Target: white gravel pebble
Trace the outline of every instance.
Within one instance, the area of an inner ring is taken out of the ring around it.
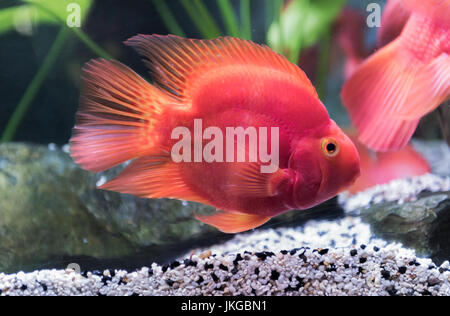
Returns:
[[[436,192],[450,190],[450,176],[440,176],[432,174],[425,174],[425,175],[409,178],[394,180],[386,184],[379,185],[359,193],[351,195],[345,192],[339,195],[338,200],[346,211],[353,212],[376,203],[394,201],[398,201],[399,205],[407,201],[415,200],[418,194],[425,191]]]

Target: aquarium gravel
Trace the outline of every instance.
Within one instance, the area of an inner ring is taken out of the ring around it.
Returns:
[[[437,267],[431,260],[416,257],[413,250],[407,249],[396,243],[389,244],[383,241],[371,238],[368,226],[362,223],[356,218],[347,217],[333,223],[325,221],[310,221],[302,228],[289,228],[267,229],[239,235],[224,244],[204,249],[193,250],[190,255],[162,266],[154,263],[136,271],[112,270],[83,272],[79,273],[72,270],[45,270],[7,275],[0,273],[0,290],[2,295],[450,295],[450,265],[448,261]]]
[[[359,193],[352,195],[345,193],[339,195],[338,199],[339,203],[343,206],[346,211],[354,211],[375,204],[383,202],[396,201],[401,204],[407,201],[414,201],[421,192],[431,192],[450,191],[450,176],[440,176],[432,174],[425,174],[425,175],[409,178],[394,180],[386,184],[376,186]]]

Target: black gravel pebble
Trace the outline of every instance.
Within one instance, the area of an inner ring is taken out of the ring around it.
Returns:
[[[276,255],[272,252],[266,251],[262,252],[258,252],[254,254],[257,256],[258,260],[259,259],[263,261],[268,257],[270,257]]]
[[[219,281],[219,277],[213,272],[210,274],[214,282],[217,283]]]
[[[201,276],[199,276],[198,280],[196,281],[198,284],[202,284],[200,283],[204,282],[204,278]]]
[[[165,281],[167,285],[172,286],[174,286],[172,285],[176,282],[170,279],[166,279]]]
[[[374,245],[373,249],[376,253],[377,252],[381,249],[379,248],[375,246]]]
[[[206,263],[204,266],[205,271],[206,270],[214,268],[214,266],[215,265]]]
[[[43,289],[43,291],[47,291],[48,289],[47,285],[43,283],[40,284]]]
[[[390,287],[392,288],[387,289],[389,288],[386,289],[389,295],[392,296],[396,296],[397,294],[397,289],[396,291],[395,287]]]
[[[321,251],[320,249],[318,253],[321,255],[324,255],[328,253],[329,249],[321,249]]]
[[[238,271],[239,270],[235,267],[230,271],[232,274],[236,274]]]
[[[228,267],[222,264],[220,264],[219,267],[221,270],[228,271]]]
[[[303,287],[305,285],[304,280],[304,279],[298,276],[296,276],[296,280],[298,281],[298,286],[297,284],[298,288],[300,287]]]
[[[108,281],[111,281],[112,279],[111,277],[107,276],[103,276],[101,282],[106,286]]]
[[[305,251],[298,256],[298,257],[304,261],[306,263],[307,262],[307,258],[304,253],[305,253]]]
[[[274,270],[273,271],[272,269],[270,278],[273,280],[278,280],[278,279],[280,275],[280,273],[278,271]]]
[[[382,270],[381,273],[382,277],[387,280],[391,279],[390,278],[390,272],[386,270]]]
[[[237,254],[235,259],[233,260],[233,264],[236,265],[240,262],[238,261],[242,261],[243,259],[241,255],[242,254]]]
[[[259,252],[261,253],[256,253],[254,254],[258,257],[257,258],[263,261],[265,260],[267,256],[264,252]]]
[[[170,268],[173,269],[179,266],[180,266],[180,262],[176,261],[174,261],[170,264]]]
[[[289,255],[295,255],[297,251],[301,250],[303,248],[296,248],[292,249],[289,253],[291,254]]]
[[[289,252],[286,250],[281,250],[280,253],[283,253],[281,254],[285,255]]]
[[[356,249],[352,249],[350,252],[351,257],[352,256],[356,256],[357,254],[357,250]]]
[[[362,264],[366,262],[367,260],[367,258],[365,257],[361,257],[359,260],[360,263]]]
[[[27,286],[24,284],[23,284],[20,289],[23,291],[27,290]]]
[[[398,272],[402,274],[406,273],[407,269],[405,266],[401,266],[403,267],[399,267],[398,271],[400,271]]]
[[[297,290],[295,288],[291,287],[291,285],[288,286],[288,287],[284,289],[285,292],[289,292]]]
[[[191,266],[197,267],[195,266],[197,266],[197,262],[190,259],[185,259],[183,262],[186,267]]]
[[[259,275],[260,270],[259,269],[257,266],[254,271],[255,275]]]

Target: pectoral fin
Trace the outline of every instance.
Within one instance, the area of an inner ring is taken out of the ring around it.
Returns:
[[[280,191],[280,187],[288,182],[289,178],[288,174],[284,170],[279,168],[273,173],[262,173],[260,169],[261,164],[257,163],[237,163],[232,169],[230,177],[230,183],[228,186],[228,192],[234,195],[245,195],[251,197],[270,197],[275,195]]]

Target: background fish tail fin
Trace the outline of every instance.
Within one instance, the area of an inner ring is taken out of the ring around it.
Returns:
[[[398,117],[405,119],[415,119],[423,116],[433,111],[440,105],[450,98],[450,55],[443,53],[420,67],[411,90],[408,96],[407,102],[398,110]]]
[[[386,45],[392,41],[400,35],[412,12],[403,4],[402,0],[388,0],[384,9],[381,22],[381,27],[377,34],[377,46],[382,47]]]
[[[445,23],[449,23],[448,18],[450,15],[450,0],[403,0],[404,5],[409,9],[414,12],[424,15],[439,19],[442,21],[448,21]]]
[[[126,66],[116,61],[110,61],[102,59],[89,61],[83,68],[82,89],[80,100],[80,107],[77,113],[76,122],[71,140],[71,154],[75,162],[87,170],[97,172],[105,170],[150,151],[157,141],[157,137],[152,133],[157,119],[162,112],[168,97],[164,95],[161,91],[147,82]]]
[[[386,151],[399,149],[405,146],[413,134],[425,107],[431,108],[437,106],[430,96],[435,95],[435,90],[429,91],[423,87],[424,80],[421,72],[426,65],[417,62],[413,64],[407,61],[401,51],[403,49],[401,40],[398,39],[381,49],[362,64],[351,78],[344,85],[341,96],[343,102],[349,113],[351,118],[359,133],[359,140],[370,148],[377,151]],[[415,111],[414,115],[401,115],[407,107]],[[421,93],[420,98],[414,97],[417,86]]]

